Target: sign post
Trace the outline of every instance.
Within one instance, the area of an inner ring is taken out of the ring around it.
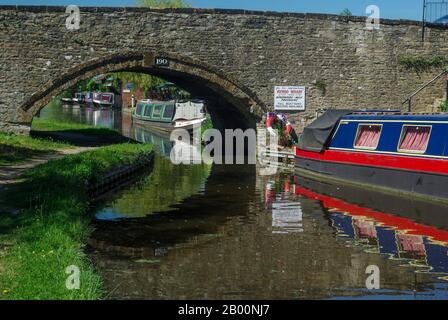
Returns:
[[[304,86],[275,86],[274,101],[274,109],[284,111],[305,111],[305,102],[306,90]]]

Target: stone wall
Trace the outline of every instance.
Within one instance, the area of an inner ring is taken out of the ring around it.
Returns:
[[[364,18],[311,14],[302,14],[225,10],[187,9],[153,10],[137,8],[81,8],[81,28],[75,32],[67,30],[64,23],[68,16],[64,7],[42,7],[0,6],[0,41],[2,48],[0,59],[0,130],[25,133],[33,116],[54,94],[81,79],[103,72],[122,70],[136,70],[152,73],[183,84],[210,91],[231,106],[237,106],[238,111],[259,116],[273,107],[273,89],[275,85],[304,85],[307,89],[306,112],[295,116],[297,127],[305,119],[311,118],[316,109],[325,107],[346,108],[400,108],[406,96],[435,75],[437,71],[419,74],[404,69],[397,63],[401,56],[444,54],[448,51],[448,33],[446,29],[427,28],[426,42],[422,43],[421,26],[419,22],[382,20],[380,30],[367,30]],[[431,110],[436,100],[444,98],[444,81],[439,85],[429,88],[415,103],[415,111]],[[155,68],[150,60],[158,55],[168,56],[172,61],[168,68]],[[317,86],[316,82],[326,83],[325,95]]]

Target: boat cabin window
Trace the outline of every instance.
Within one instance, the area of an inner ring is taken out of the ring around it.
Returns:
[[[136,114],[138,115],[142,115],[142,111],[144,104],[142,103],[137,103],[136,110]]]
[[[166,119],[172,119],[174,115],[175,107],[175,105],[166,105],[165,108],[163,115],[163,118]]]
[[[368,149],[373,150],[377,149],[382,129],[382,125],[364,124],[359,124],[357,134],[355,141],[354,147],[361,149]]]
[[[155,118],[159,118],[161,117],[163,105],[155,105],[153,108],[153,110],[152,117]]]
[[[152,113],[153,106],[151,105],[146,105],[144,116],[149,117],[151,117]]]
[[[431,126],[404,125],[402,129],[398,151],[402,152],[421,153],[425,153],[427,148],[431,132]]]

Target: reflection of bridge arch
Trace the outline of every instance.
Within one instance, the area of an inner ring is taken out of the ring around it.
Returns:
[[[56,95],[62,91],[72,87],[82,80],[91,78],[99,74],[124,71],[145,73],[160,77],[175,83],[194,94],[209,97],[211,101],[209,111],[217,124],[227,128],[254,126],[255,120],[261,117],[262,113],[266,110],[263,104],[251,90],[241,84],[236,80],[220,71],[202,62],[199,62],[187,57],[155,51],[146,52],[131,52],[120,54],[116,54],[90,61],[69,69],[45,84],[19,107],[19,114],[27,116],[22,119],[24,125],[28,125],[33,117]],[[154,62],[156,56],[165,56],[169,61],[169,67],[155,67]]]

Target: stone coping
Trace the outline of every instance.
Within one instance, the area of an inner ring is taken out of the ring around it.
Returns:
[[[310,13],[279,12],[271,11],[260,11],[236,9],[214,9],[192,8],[160,9],[155,9],[136,7],[97,7],[93,6],[85,7],[80,7],[81,12],[96,13],[131,12],[148,12],[167,13],[190,14],[216,14],[239,15],[271,16],[284,17],[293,17],[348,22],[360,22],[365,23],[367,17],[361,16],[343,16],[332,14]],[[0,11],[5,10],[13,10],[23,12],[65,12],[67,6],[11,5],[0,5]],[[386,25],[411,25],[422,26],[422,21],[399,19],[381,19],[379,23]],[[448,26],[432,24],[428,23],[427,26],[433,28],[448,29]]]

